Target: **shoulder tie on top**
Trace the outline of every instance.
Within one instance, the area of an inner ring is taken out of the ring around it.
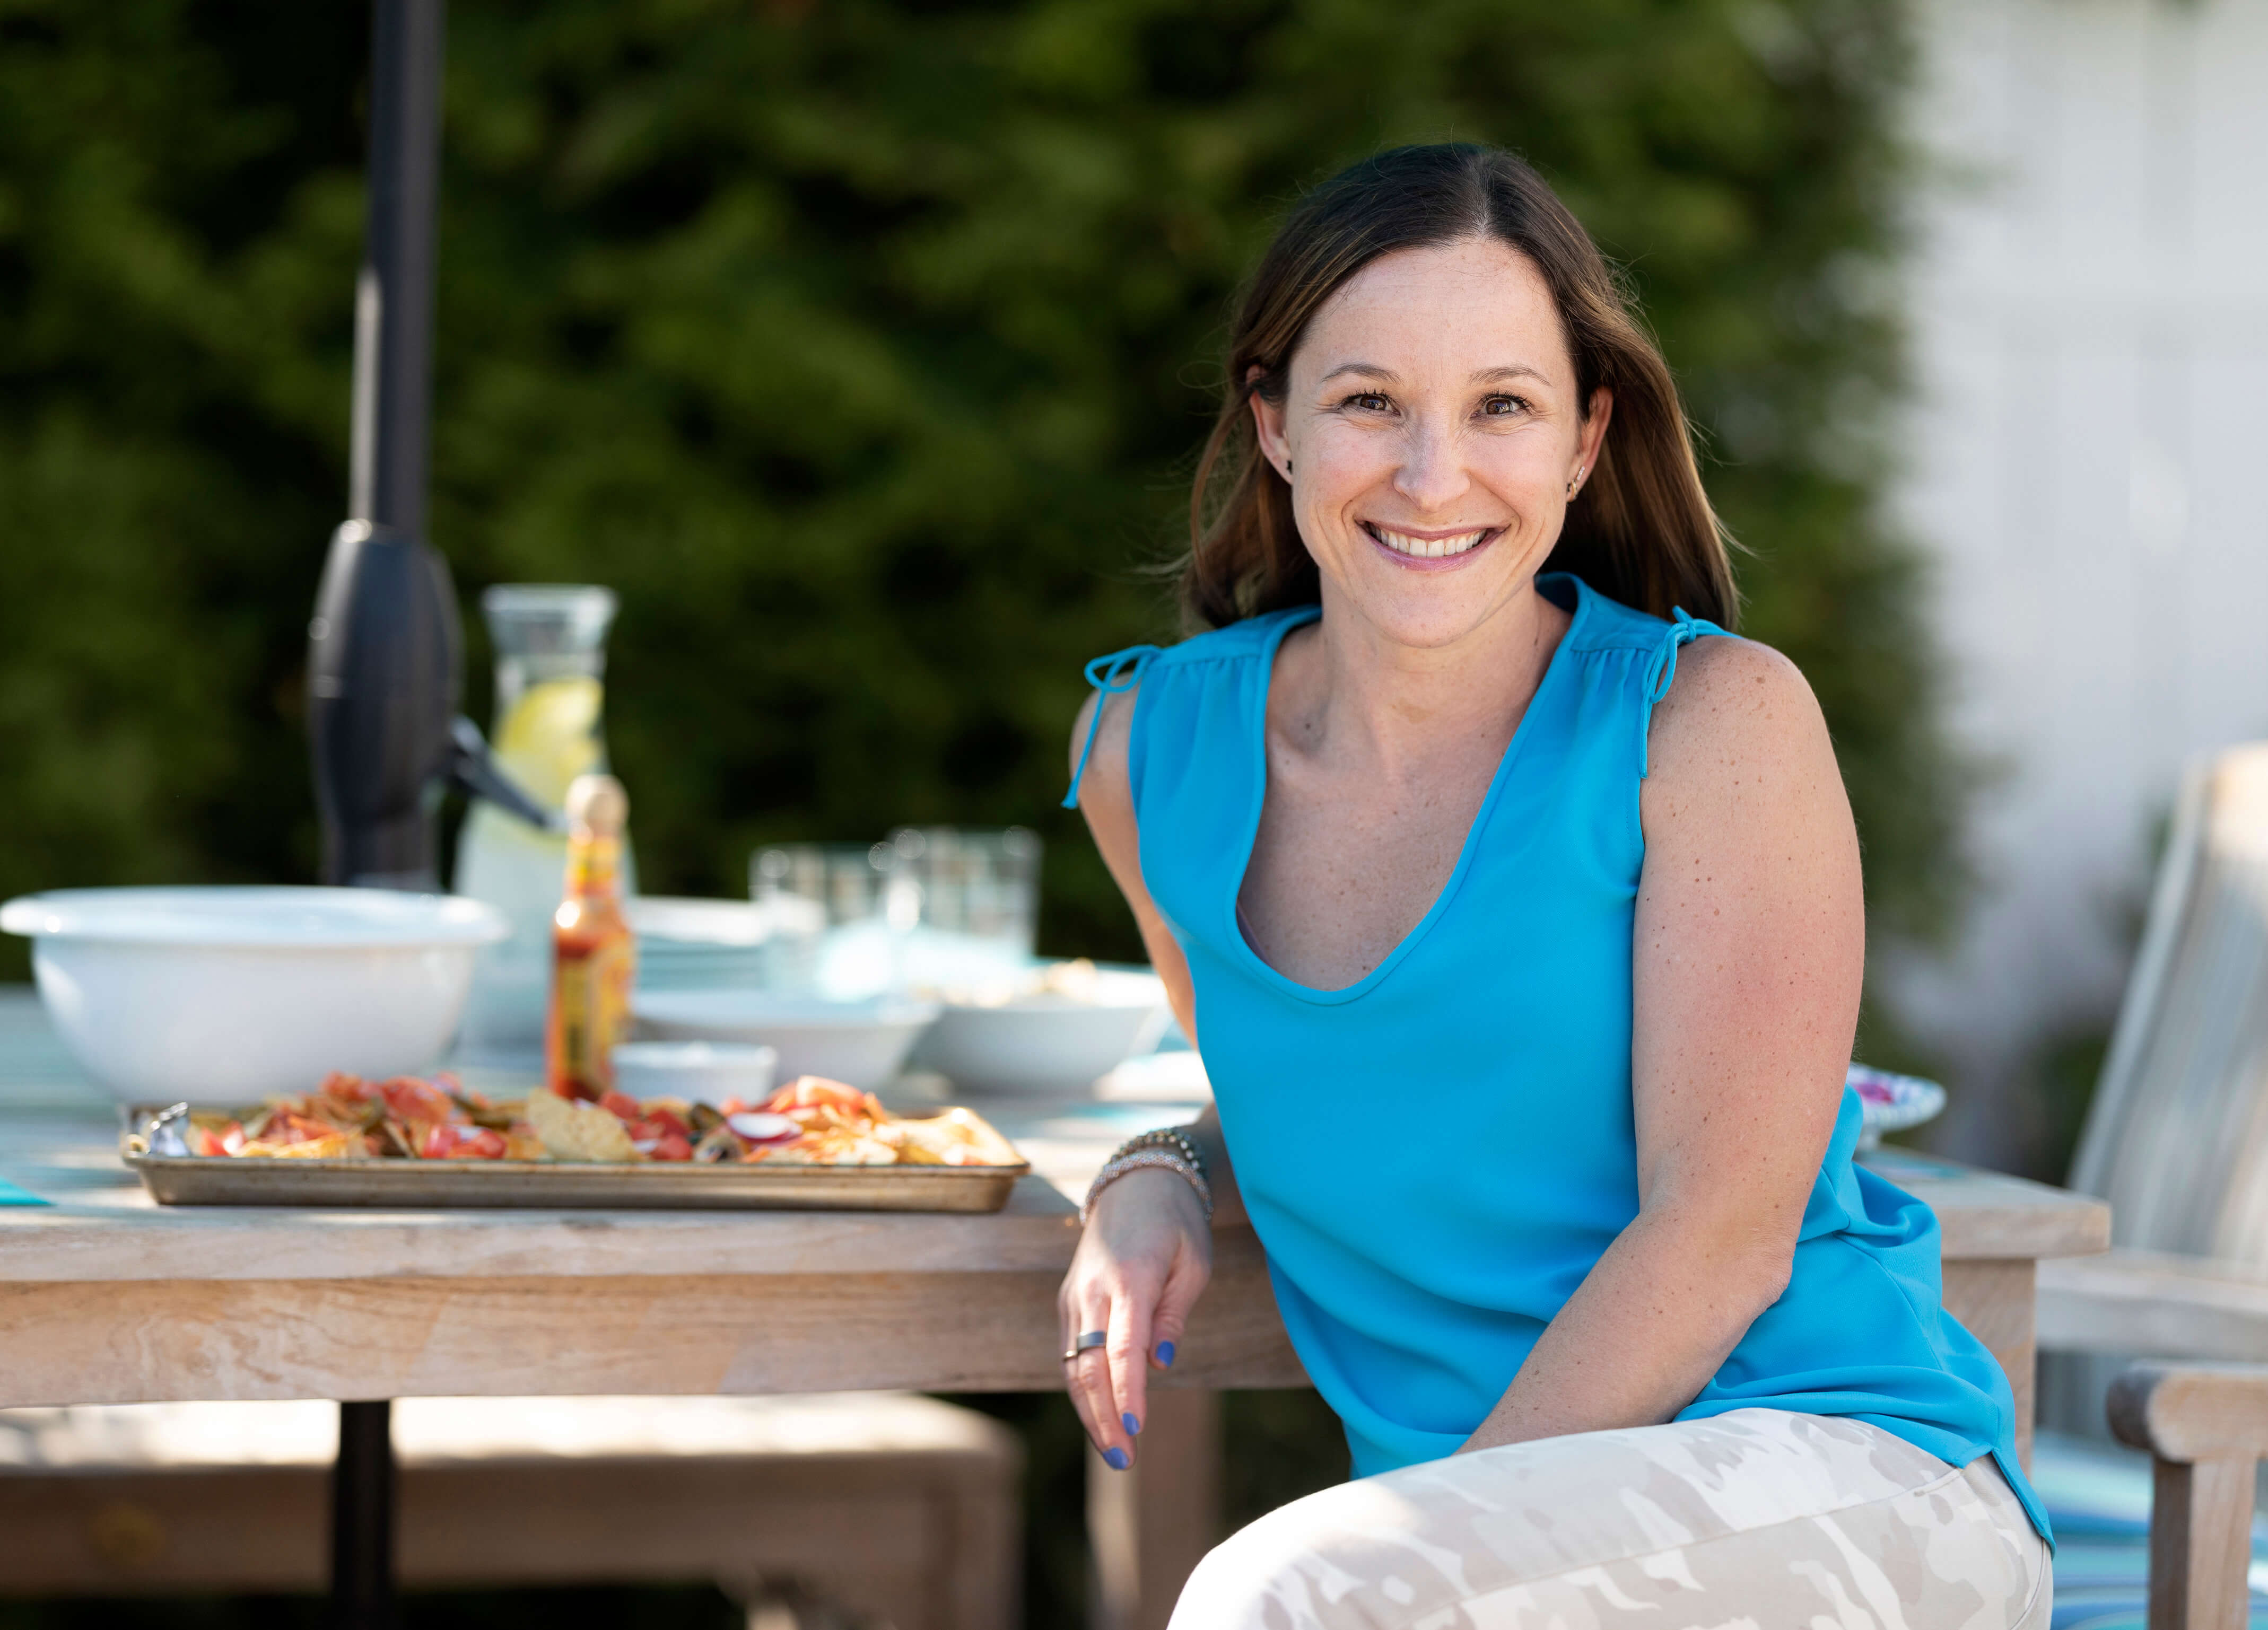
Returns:
[[[1666,697],[1674,683],[1678,654],[1683,646],[1705,635],[1724,634],[1725,630],[1712,621],[1693,618],[1681,607],[1673,607],[1673,620],[1664,633],[1647,675],[1645,705],[1640,721],[1639,771],[1642,779],[1649,773],[1648,745],[1653,708]]]
[[[1086,736],[1066,796],[1060,806],[1067,810],[1079,808],[1079,789],[1099,733],[1102,715],[1108,697],[1132,690],[1138,685],[1149,664],[1160,654],[1160,648],[1151,644],[1138,644],[1094,659],[1085,666],[1086,681],[1099,693]]]

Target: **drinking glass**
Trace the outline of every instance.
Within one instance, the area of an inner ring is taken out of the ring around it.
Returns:
[[[750,859],[750,894],[763,914],[768,929],[765,983],[776,988],[809,991],[845,999],[884,994],[902,988],[902,942],[918,921],[918,898],[901,876],[891,844],[794,843],[761,848]]]
[[[983,829],[904,826],[893,831],[889,841],[897,876],[917,892],[917,921],[924,930],[957,937],[1020,963],[1030,960],[1035,951],[1042,843],[1037,834],[1026,828]]]

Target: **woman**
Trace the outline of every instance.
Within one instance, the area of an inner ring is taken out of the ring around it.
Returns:
[[[1803,678],[1780,656],[1726,635],[1737,608],[1724,537],[1703,492],[1670,376],[1584,231],[1530,168],[1503,151],[1444,145],[1389,151],[1329,181],[1295,209],[1261,263],[1233,330],[1230,396],[1201,464],[1184,600],[1208,634],[1104,660],[1074,740],[1073,790],[1212,1080],[1218,1105],[1194,1125],[1135,1139],[1099,1178],[1061,1301],[1071,1395],[1108,1464],[1131,1464],[1152,1369],[1169,1367],[1209,1270],[1209,1221],[1248,1215],[1267,1251],[1284,1321],[1311,1377],[1344,1422],[1358,1479],[1266,1516],[1211,1553],[1184,1590],[1176,1630],[1268,1625],[2044,1626],[2050,1592],[2044,1524],[2014,1462],[2011,1391],[1988,1353],[1940,1308],[1936,1225],[1925,1207],[1851,1163],[1860,1113],[1844,1082],[1861,988],[1863,929],[1859,850],[1830,739]]]

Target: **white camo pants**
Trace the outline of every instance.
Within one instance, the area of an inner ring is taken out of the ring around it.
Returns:
[[[1328,1489],[1262,1517],[1211,1551],[1188,1581],[1169,1630],[2046,1630],[2052,1578],[2048,1552],[1989,1456],[1958,1470],[1879,1428],[1853,1421],[1752,1408],[1705,1421],[1565,1436],[1453,1457]]]

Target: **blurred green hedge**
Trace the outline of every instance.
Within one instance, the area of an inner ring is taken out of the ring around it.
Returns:
[[[609,723],[651,889],[735,892],[760,840],[873,836],[899,820],[1035,824],[1050,839],[1049,946],[1126,955],[1135,942],[1075,819],[1055,811],[1083,658],[1172,628],[1151,563],[1174,547],[1189,453],[1204,429],[1228,295],[1274,217],[1302,185],[1381,143],[1462,136],[1509,143],[1538,163],[1633,276],[1710,438],[1712,488],[1747,544],[1748,630],[1794,655],[1824,699],[1862,820],[1878,921],[1925,927],[1946,905],[1955,777],[1941,748],[1911,560],[1876,518],[1884,408],[1897,389],[1894,253],[1903,164],[1894,107],[1910,57],[1904,7],[1871,0],[454,0],[450,17],[432,528],[468,598],[493,580],[600,580],[621,591]],[[342,515],[367,14],[355,8],[233,0],[0,0],[0,891],[141,878],[306,878],[316,856],[300,716],[304,630],[327,532]],[[475,616],[475,711],[486,686]]]

